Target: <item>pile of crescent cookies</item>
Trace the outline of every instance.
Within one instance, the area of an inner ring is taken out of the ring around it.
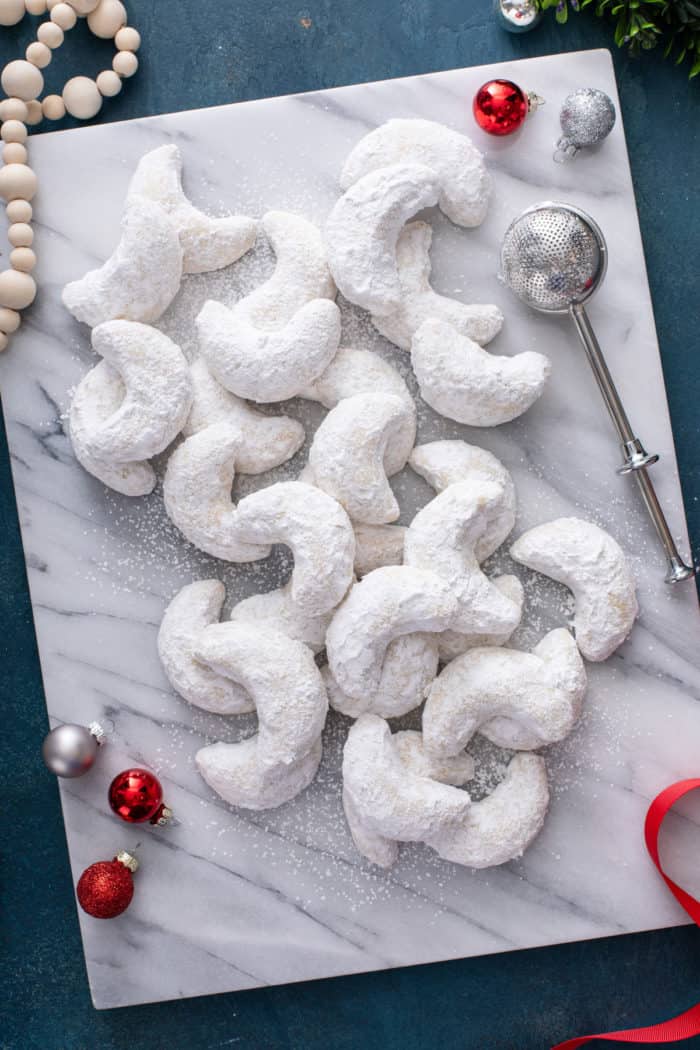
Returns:
[[[576,517],[547,521],[527,531],[509,548],[512,559],[569,587],[575,602],[573,633],[565,626],[549,631],[530,652],[506,647],[524,611],[523,585],[515,575],[487,576],[480,566],[504,543],[515,525],[516,495],[511,475],[492,453],[458,439],[416,444],[417,408],[399,371],[374,352],[342,346],[337,292],[366,311],[381,335],[409,354],[422,399],[443,417],[475,427],[496,427],[526,412],[543,390],[551,366],[539,352],[497,357],[484,348],[501,330],[504,317],[495,305],[470,305],[438,294],[430,285],[431,225],[412,218],[435,205],[457,226],[474,227],[484,221],[492,184],[482,156],[467,137],[432,121],[396,118],[363,137],[351,152],[339,177],[342,191],[322,231],[298,214],[269,211],[259,222],[244,216],[209,217],[184,197],[178,147],[167,144],[143,156],[129,184],[120,243],[106,264],[64,287],[63,302],[76,319],[89,325],[99,362],[76,388],[68,420],[75,455],[84,468],[112,489],[134,498],[152,492],[157,477],[149,460],[176,442],[164,468],[163,497],[168,516],[190,544],[227,563],[268,558],[273,544],[287,545],[293,556],[292,576],[282,588],[242,599],[220,623],[226,595],[218,579],[196,580],[176,594],[165,611],[157,642],[170,685],[190,704],[225,716],[257,711],[258,730],[245,740],[202,747],[195,759],[205,781],[231,805],[259,811],[287,803],[310,784],[318,770],[328,706],[353,719],[343,751],[343,806],[356,848],[372,863],[389,868],[403,842],[423,842],[448,861],[480,869],[519,857],[541,829],[549,802],[547,771],[539,750],[568,736],[580,715],[587,682],[584,660],[603,661],[627,638],[637,614],[634,578],[622,549],[602,528]],[[154,326],[178,293],[183,275],[230,267],[254,245],[260,228],[276,254],[274,273],[231,307],[209,299],[195,318],[199,355],[191,365],[175,343]],[[255,409],[294,397],[310,399],[327,408],[299,479],[264,485],[264,473],[290,459],[305,442],[300,422]],[[476,733],[515,753],[500,784],[478,802],[463,787],[476,773],[468,747]],[[405,528],[389,479],[408,465],[436,491]],[[262,487],[234,504],[231,489],[237,474],[261,475]],[[387,721],[422,706],[422,731],[393,732]]]

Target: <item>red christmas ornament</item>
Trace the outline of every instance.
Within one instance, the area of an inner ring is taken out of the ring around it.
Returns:
[[[108,795],[110,807],[120,818],[129,823],[140,823],[148,821],[152,824],[163,825],[167,823],[172,814],[170,809],[163,804],[163,791],[159,781],[155,775],[145,769],[133,768],[121,772],[113,780],[110,786]]]
[[[123,850],[111,861],[100,861],[89,866],[80,877],[76,889],[77,899],[84,911],[96,918],[105,919],[113,918],[124,912],[129,905],[133,896],[133,886],[132,873],[138,869],[138,861],[130,854]]]
[[[510,135],[521,126],[529,114],[544,102],[532,92],[526,93],[512,81],[501,79],[496,79],[487,82],[480,87],[473,100],[473,112],[478,125],[487,133],[498,136]]]

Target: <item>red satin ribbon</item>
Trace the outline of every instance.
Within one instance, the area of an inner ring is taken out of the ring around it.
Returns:
[[[644,832],[646,846],[653,862],[672,893],[696,924],[700,926],[700,902],[681,888],[663,871],[658,850],[658,836],[664,818],[677,801],[690,792],[700,788],[700,779],[689,779],[674,783],[663,791],[652,801],[646,816]],[[555,1046],[550,1050],[575,1050],[585,1044],[598,1039],[612,1040],[621,1043],[647,1043],[656,1044],[677,1042],[700,1034],[700,1002],[687,1011],[667,1021],[651,1026],[573,1038]]]

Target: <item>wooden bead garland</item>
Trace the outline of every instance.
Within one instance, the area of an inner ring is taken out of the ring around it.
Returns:
[[[54,121],[62,119],[66,113],[78,119],[90,119],[100,111],[103,97],[113,97],[121,91],[122,80],[133,75],[138,67],[137,51],[141,42],[140,34],[127,24],[127,12],[121,0],[0,0],[0,26],[16,25],[26,13],[40,16],[49,13],[49,19],[38,27],[36,40],[27,47],[24,58],[7,63],[0,76],[0,84],[7,97],[0,102],[0,132],[3,166],[0,170],[0,198],[6,202],[11,269],[0,273],[0,352],[7,347],[9,335],[18,329],[21,319],[19,311],[33,303],[37,287],[31,274],[36,264],[31,223],[33,212],[31,202],[37,190],[37,177],[27,162],[27,125],[36,125],[44,118]],[[45,79],[40,71],[50,64],[53,51],[63,43],[66,34],[81,17],[86,19],[92,34],[103,39],[113,38],[117,51],[111,69],[104,70],[94,79],[80,75],[67,81],[61,95],[49,95],[39,102]]]

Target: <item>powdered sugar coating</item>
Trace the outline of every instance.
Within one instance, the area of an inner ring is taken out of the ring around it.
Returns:
[[[451,862],[478,869],[499,865],[521,856],[541,831],[549,803],[549,787],[544,759],[537,755],[524,753],[514,756],[509,765],[504,779],[487,797],[472,805],[464,820],[425,840],[441,857]]]
[[[488,646],[499,646],[504,645],[508,642],[521,619],[524,606],[524,589],[519,579],[513,575],[505,575],[497,577],[492,577],[490,582],[516,607],[519,613],[518,622],[514,627],[500,631],[480,633],[462,633],[452,630],[443,631],[438,637],[439,645],[439,658],[442,663],[447,663],[457,656],[474,648]]]
[[[379,687],[387,648],[392,641],[400,636],[420,632],[438,632],[450,626],[457,612],[457,601],[447,584],[433,572],[406,566],[388,566],[376,570],[354,585],[335,613],[327,632],[326,643],[328,662],[332,674],[342,691],[349,696],[361,700],[367,694],[373,695]]]
[[[520,620],[520,609],[483,574],[475,554],[476,542],[484,533],[491,518],[500,516],[504,493],[503,487],[492,482],[475,481],[452,484],[417,513],[407,531],[404,544],[404,565],[432,571],[447,582],[457,601],[457,613],[448,627],[463,634],[475,634],[512,632]]]
[[[375,525],[354,523],[355,539],[355,559],[354,564],[355,574],[361,578],[378,568],[389,565],[401,565],[403,561],[403,552],[406,527],[386,524]]]
[[[196,319],[200,351],[210,370],[223,386],[240,397],[263,403],[282,401],[295,396],[322,373],[337,351],[340,339],[340,313],[335,303],[328,299],[316,299],[301,306],[283,328],[267,331],[254,327],[243,317],[219,302],[207,300]]]
[[[475,769],[474,758],[465,752],[457,755],[444,757],[434,755],[425,749],[422,732],[408,730],[398,732],[392,736],[392,741],[403,763],[411,773],[443,783],[459,787],[465,784],[474,777]]]
[[[330,411],[317,430],[309,454],[309,463],[316,485],[335,497],[345,508],[353,521],[382,525],[399,517],[399,507],[388,482],[388,475],[401,469],[409,456],[415,437],[415,407],[396,395],[366,393],[343,399]]]
[[[93,327],[109,320],[118,319],[152,323],[158,320],[173,300],[180,287],[183,254],[176,228],[170,217],[161,206],[142,197],[134,197],[129,202],[122,221],[122,234],[118,246],[103,266],[66,285],[62,294],[63,303],[76,319]]]
[[[217,579],[195,581],[182,588],[167,607],[160,626],[157,643],[159,656],[166,675],[173,688],[188,702],[202,709],[225,715],[237,714],[253,711],[255,706],[250,694],[238,683],[217,673],[205,663],[195,658],[194,648],[204,627],[218,622],[225,598],[225,588]]]
[[[479,225],[486,217],[491,191],[491,180],[482,155],[468,137],[440,123],[418,118],[396,118],[386,122],[362,138],[346,159],[340,178],[341,188],[346,189],[369,172],[390,165],[409,162],[425,165],[438,173],[441,185],[439,204],[441,209],[457,226],[472,227]]]
[[[579,649],[589,661],[602,661],[608,658],[629,635],[638,612],[635,583],[629,562],[617,542],[605,531],[593,523],[577,518],[561,518],[536,526],[525,533],[511,546],[510,553],[515,560],[568,586],[575,597],[574,631]]]
[[[187,362],[180,348],[165,335],[153,327],[132,321],[115,320],[98,325],[92,332],[92,346],[121,376],[125,388],[123,399],[112,415],[91,430],[85,430],[84,443],[89,455],[96,459],[111,462],[130,462],[149,458],[164,450],[180,431],[189,413],[192,397],[192,390]]]
[[[234,622],[254,623],[277,630],[291,638],[304,643],[316,654],[322,651],[325,645],[325,634],[333,614],[333,608],[321,614],[306,614],[292,596],[291,583],[287,582],[284,586],[265,593],[254,594],[240,601],[231,611],[230,620]]]
[[[430,285],[431,263],[429,254],[433,232],[430,225],[421,221],[406,224],[398,239],[396,249],[397,270],[401,289],[401,300],[396,310],[383,316],[372,316],[372,323],[382,335],[403,350],[410,351],[413,336],[423,322],[430,317],[437,317],[450,324],[461,334],[481,345],[485,345],[499,333],[503,324],[502,311],[493,304],[472,305],[438,294]]]
[[[405,222],[422,209],[436,204],[441,190],[440,181],[434,170],[424,165],[413,163],[403,163],[382,167],[365,175],[352,185],[333,207],[325,227],[325,238],[330,269],[338,288],[347,299],[379,316],[394,312],[400,305],[402,296],[396,257],[397,240]]]
[[[187,274],[208,272],[222,268],[235,262],[254,245],[257,232],[257,222],[245,216],[233,215],[212,218],[193,206],[184,193],[181,180],[182,160],[180,151],[175,144],[167,144],[148,152],[140,160],[129,184],[126,206],[134,196],[146,198],[159,204],[169,215],[176,229],[183,251],[183,272]]]
[[[301,392],[299,396],[319,402],[327,409],[332,409],[343,399],[364,393],[383,393],[401,397],[413,408],[413,400],[404,380],[396,369],[388,362],[372,351],[352,348],[339,348],[334,357],[322,374],[311,384]]]
[[[497,484],[502,488],[502,497],[498,505],[498,513],[491,513],[485,523],[484,533],[477,540],[474,550],[479,563],[483,562],[499,548],[514,527],[517,507],[515,487],[510,473],[497,457],[487,450],[456,439],[435,441],[416,446],[409,457],[409,465],[439,493],[455,482],[475,482],[485,481]]]
[[[126,391],[120,375],[105,361],[101,361],[85,375],[75,390],[70,407],[68,425],[70,438],[76,458],[85,470],[110,488],[125,495],[134,497],[149,494],[156,485],[156,473],[147,461],[123,462],[119,463],[95,458],[88,450],[88,438],[101,428],[118,410],[124,399]]]
[[[388,644],[382,661],[379,681],[375,691],[366,690],[361,697],[351,697],[342,691],[329,667],[324,668],[324,677],[331,707],[350,717],[356,718],[367,711],[385,718],[398,717],[414,709],[422,704],[428,688],[436,676],[438,667],[438,635],[426,633],[410,633],[399,636]]]
[[[450,785],[461,783],[470,775],[469,756],[455,756],[454,767],[431,764],[418,741],[406,741],[407,734],[392,736],[387,723],[373,715],[362,715],[350,730],[343,755],[343,805],[355,845],[370,862],[389,869],[398,858],[398,841],[424,841],[443,858],[468,867],[482,868],[501,864],[521,855],[541,830],[550,799],[544,759],[532,754],[517,754],[511,761],[503,781],[483,800],[473,804],[468,793]]]
[[[302,306],[316,299],[334,299],[337,292],[328,267],[323,239],[319,228],[300,215],[281,211],[269,211],[263,217],[260,224],[275,253],[276,265],[271,277],[238,302],[234,307],[237,318],[256,328],[268,332],[283,329]]]
[[[345,595],[353,579],[354,533],[348,516],[336,500],[315,487],[296,481],[277,483],[257,491],[240,501],[235,516],[235,533],[239,540],[250,543],[286,544],[293,551],[294,567],[291,579],[291,598],[304,614],[313,616],[325,613],[336,606]]]
[[[223,560],[241,562],[253,561],[269,556],[270,547],[243,542],[236,533],[235,524],[236,509],[232,501],[231,493],[241,442],[240,432],[231,428],[228,421],[212,425],[185,440],[172,454],[168,460],[163,485],[164,504],[168,516],[190,542],[200,549]]]
[[[471,426],[496,426],[515,419],[529,409],[541,394],[550,371],[549,359],[535,351],[526,351],[510,357],[492,355],[476,343],[462,335],[448,323],[438,318],[430,318],[423,322],[414,335],[411,347],[411,361],[424,400],[440,414]]]
[[[229,622],[206,627],[200,634],[195,649],[195,657],[242,686],[253,698],[258,716],[258,731],[254,737],[237,744],[217,744],[202,749],[195,755],[198,769],[206,781],[231,804],[256,809],[275,807],[292,798],[314,777],[321,754],[320,738],[327,712],[327,699],[323,682],[310,650],[302,644],[271,628],[241,623]]]
[[[574,639],[566,629],[558,628],[546,635],[531,653],[495,647],[474,649],[456,658],[443,670],[430,687],[423,714],[423,733],[426,749],[436,755],[447,756],[457,754],[466,748],[476,732],[480,732],[498,746],[521,750],[530,750],[562,740],[570,733],[579,715],[587,683],[585,668]]]
[[[233,430],[239,432],[241,439],[235,466],[240,473],[257,475],[280,465],[292,457],[304,444],[305,434],[303,425],[289,417],[264,415],[224,388],[210,372],[205,362],[200,358],[191,365],[190,372],[193,394],[193,400],[188,418],[182,429],[184,436],[190,436],[213,424],[227,421]]]

